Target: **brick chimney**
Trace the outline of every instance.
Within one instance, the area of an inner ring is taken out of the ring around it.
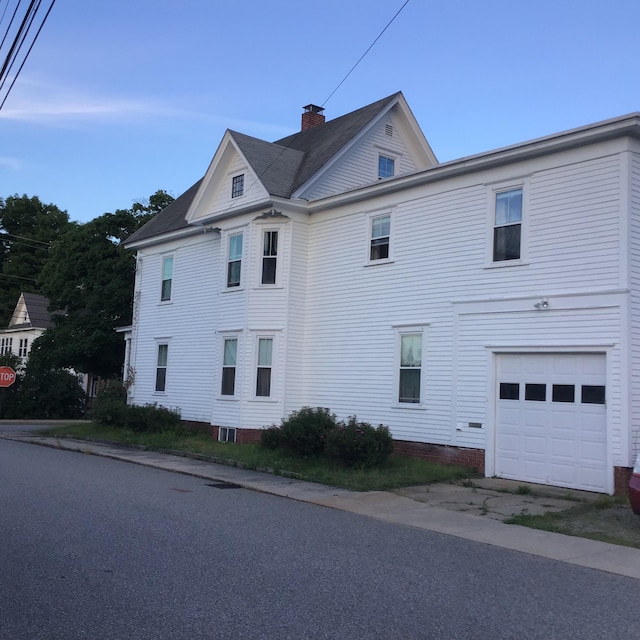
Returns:
[[[302,108],[304,109],[302,116],[301,132],[324,123],[325,121],[325,117],[323,113],[324,108],[313,104],[310,104]]]

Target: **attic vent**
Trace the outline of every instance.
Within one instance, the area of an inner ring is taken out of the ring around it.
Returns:
[[[389,124],[386,124],[385,127],[385,134],[390,137],[393,136],[393,125]]]

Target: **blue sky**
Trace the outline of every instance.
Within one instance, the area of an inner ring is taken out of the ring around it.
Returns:
[[[303,105],[324,102],[401,6],[405,0],[97,0],[58,0],[0,115],[0,197],[24,193],[65,209],[73,220],[85,221],[133,203],[162,188],[177,197],[204,174],[226,128],[272,141],[298,130]],[[328,120],[401,90],[440,161],[451,160],[640,110],[639,46],[640,2],[636,0],[483,0],[411,0],[361,63],[324,106]]]

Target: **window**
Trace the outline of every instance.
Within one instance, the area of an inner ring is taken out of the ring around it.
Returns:
[[[522,188],[518,188],[496,193],[495,198],[495,212],[493,246],[493,262],[521,259],[521,242],[522,208],[523,193]]]
[[[422,333],[401,334],[400,339],[400,364],[399,387],[399,403],[420,403],[421,378],[422,356]]]
[[[276,284],[276,278],[278,242],[278,231],[265,231],[263,235],[262,277],[261,284]]]
[[[241,233],[229,237],[228,263],[227,274],[227,287],[239,287],[241,280],[241,271],[242,253],[243,235]]]
[[[378,216],[371,218],[370,261],[389,259],[390,233],[390,229],[391,215],[386,215]]]
[[[222,442],[226,442],[235,443],[236,441],[236,428],[220,427],[218,431],[218,441]]]
[[[28,338],[23,338],[25,339],[20,339],[19,343],[19,347],[18,356],[24,358],[27,356],[28,350]]]
[[[173,256],[168,256],[163,258],[162,265],[162,273],[161,296],[161,301],[169,301],[171,297],[173,270]]]
[[[231,197],[236,198],[242,196],[244,192],[244,174],[240,174],[232,178],[232,188]]]
[[[166,388],[167,361],[168,359],[168,344],[158,344],[156,377],[155,390],[157,392],[164,392]]]
[[[395,160],[389,157],[380,155],[378,165],[378,175],[379,179],[391,177],[394,175],[394,170]]]
[[[237,359],[237,348],[238,342],[236,338],[229,338],[224,340],[223,361],[222,376],[221,395],[232,396],[235,394],[235,383]]]
[[[271,385],[272,353],[273,342],[273,338],[259,338],[258,343],[257,375],[256,386],[256,396],[263,397],[268,397],[272,394],[270,393]]]
[[[8,354],[12,353],[12,342],[14,338],[10,337],[0,339],[0,355]]]
[[[519,383],[515,383],[501,382],[499,388],[499,399],[515,400],[519,400]]]

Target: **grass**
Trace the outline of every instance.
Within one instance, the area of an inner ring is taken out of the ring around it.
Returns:
[[[245,468],[260,470],[356,491],[390,490],[406,486],[430,484],[436,482],[452,482],[474,475],[473,470],[467,467],[441,465],[418,459],[392,456],[383,467],[370,469],[358,469],[346,468],[323,458],[303,459],[280,450],[267,450],[258,445],[222,443],[205,434],[196,434],[192,432],[168,433],[135,433],[127,430],[101,427],[93,422],[42,430],[41,435],[99,441],[106,440],[157,451],[175,451],[205,456],[215,461],[239,465]]]
[[[640,548],[640,520],[631,511],[625,497],[603,496],[594,501],[581,503],[565,511],[540,515],[530,515],[524,512],[505,520],[505,524],[515,524],[531,528],[580,537],[636,548]]]

